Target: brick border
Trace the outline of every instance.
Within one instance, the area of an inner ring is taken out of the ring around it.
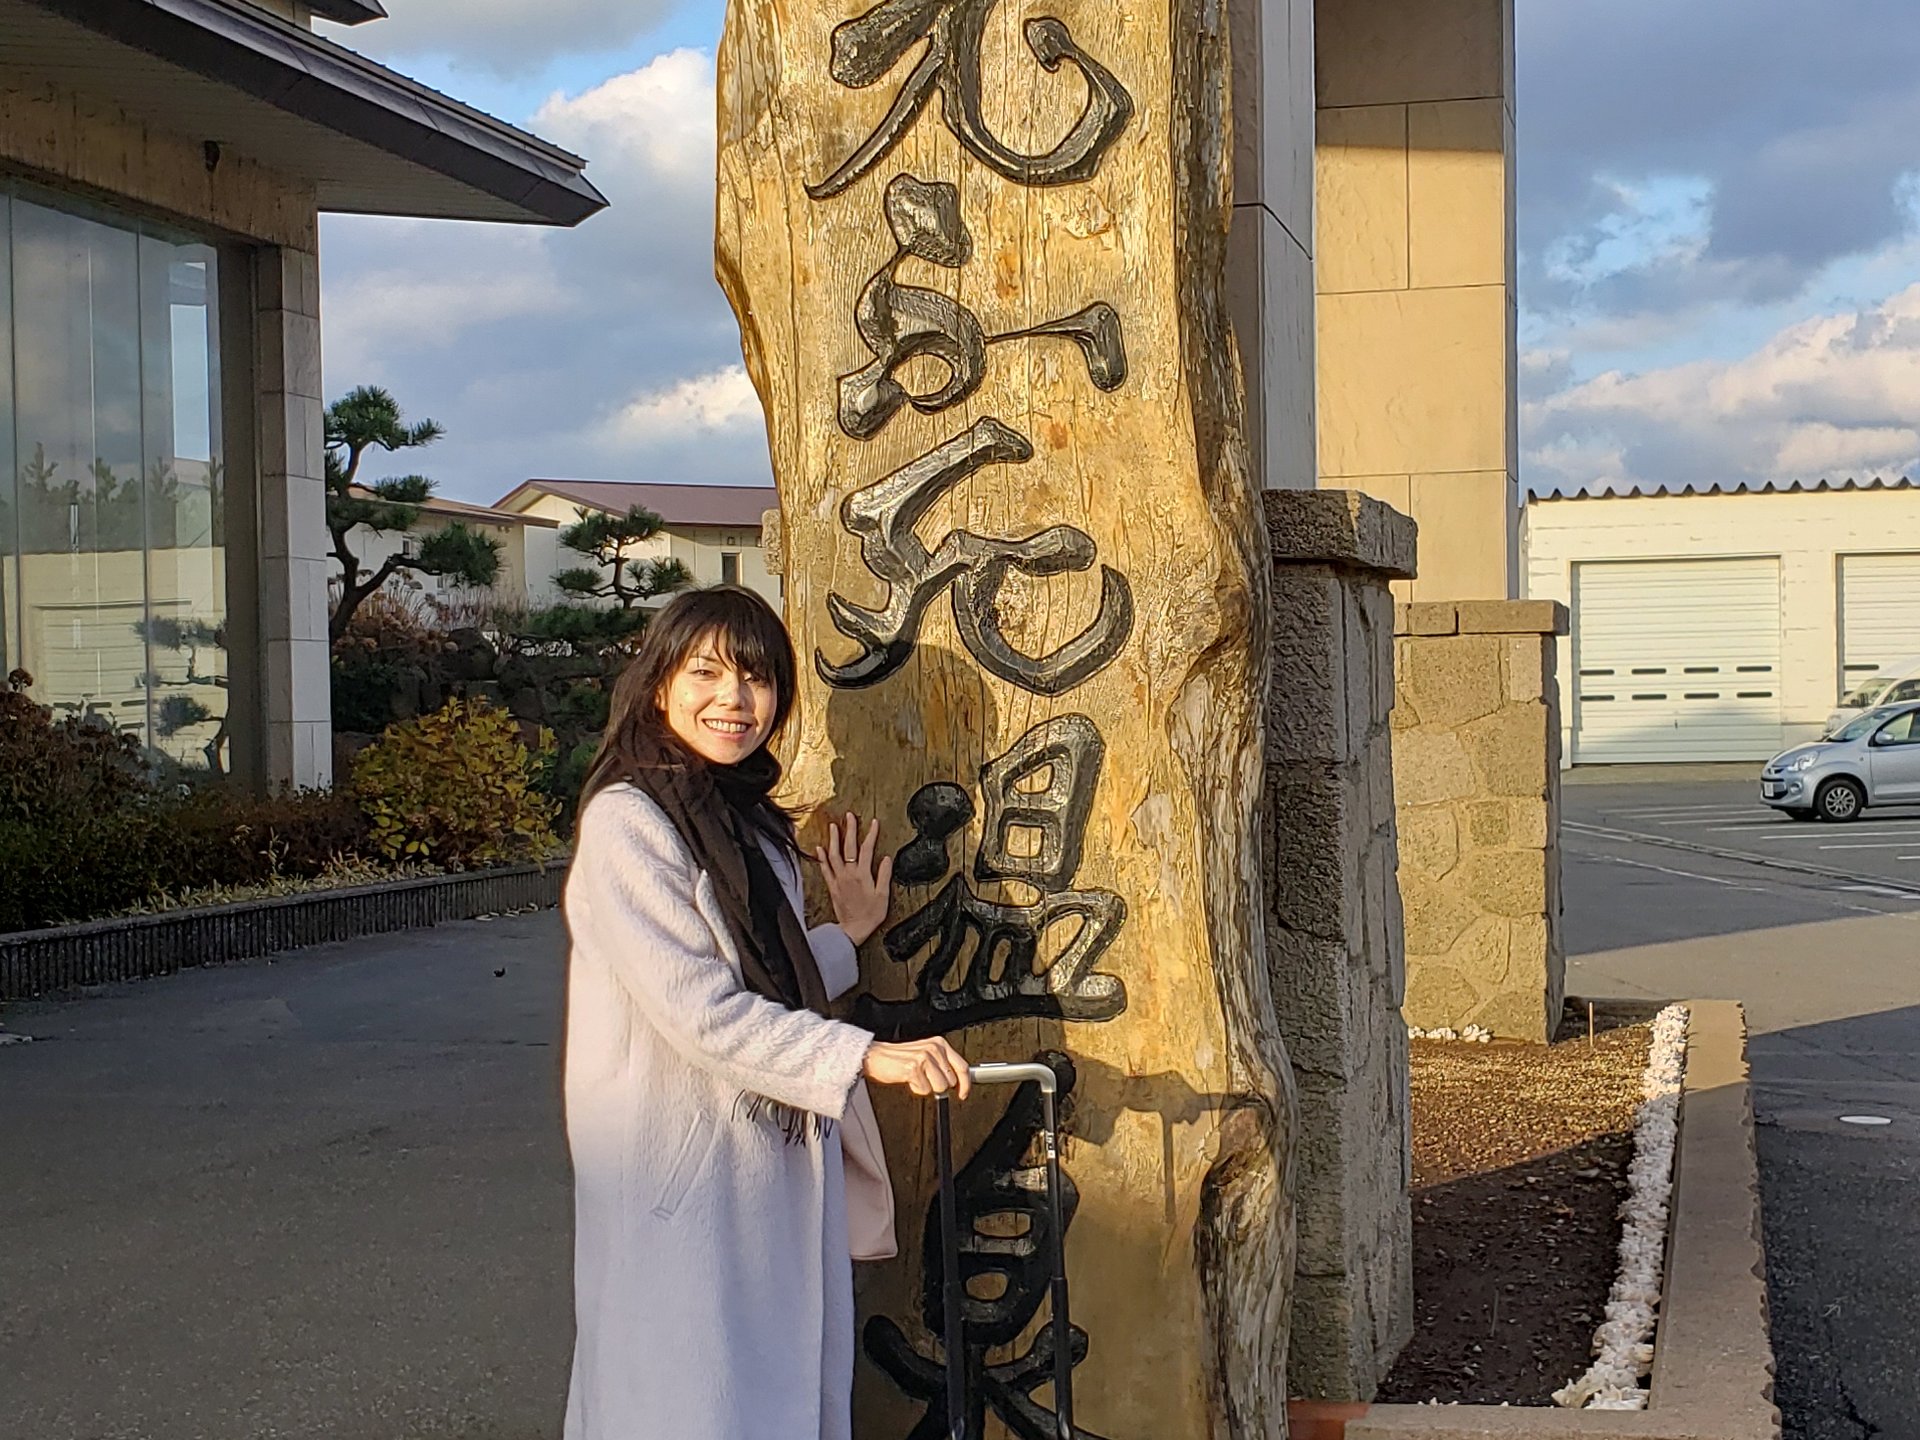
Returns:
[[[1663,1301],[1648,1410],[1640,1412],[1574,1411],[1537,1407],[1379,1405],[1339,1408],[1296,1401],[1294,1434],[1321,1440],[1566,1440],[1635,1437],[1639,1440],[1779,1440],[1781,1419],[1772,1402],[1773,1355],[1769,1338],[1757,1168],[1743,1009],[1736,1001],[1690,1000],[1689,1036]]]
[[[454,921],[507,910],[557,905],[566,870],[565,859],[546,864],[512,866],[117,919],[0,935],[0,1000],[27,1000],[53,991],[154,977],[193,967],[252,959],[308,946]]]

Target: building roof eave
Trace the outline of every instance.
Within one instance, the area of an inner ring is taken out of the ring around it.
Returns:
[[[341,24],[355,25],[387,17],[388,11],[376,0],[308,0],[308,7],[314,14]]]
[[[95,86],[128,114],[162,128],[180,128],[168,108],[191,114],[198,134],[285,174],[313,182],[320,210],[574,226],[604,208],[607,200],[583,175],[586,161],[258,7],[233,0],[0,0],[0,24],[8,43],[0,64],[38,73],[70,75],[77,28],[112,44],[93,47],[75,83]]]

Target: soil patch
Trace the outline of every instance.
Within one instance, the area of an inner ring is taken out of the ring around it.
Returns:
[[[1585,1371],[1617,1265],[1620,1202],[1626,1193],[1632,1125],[1652,1035],[1647,1014],[1613,1012],[1590,1047],[1584,1013],[1551,1046],[1411,1041],[1415,1334],[1381,1389],[1381,1401],[1550,1405],[1552,1392]]]

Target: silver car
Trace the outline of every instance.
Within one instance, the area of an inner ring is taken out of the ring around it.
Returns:
[[[1761,775],[1761,796],[1765,803],[1799,820],[1852,821],[1868,806],[1920,804],[1920,703],[1880,706],[1860,714],[1815,743],[1789,749],[1768,762]]]

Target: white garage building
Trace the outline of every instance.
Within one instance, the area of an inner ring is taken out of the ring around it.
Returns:
[[[1763,759],[1790,744],[1815,737],[1840,694],[1887,662],[1920,655],[1920,487],[1900,478],[1663,492],[1619,491],[1528,498],[1522,536],[1527,595],[1567,603],[1573,620],[1559,656],[1564,756],[1573,764]]]

